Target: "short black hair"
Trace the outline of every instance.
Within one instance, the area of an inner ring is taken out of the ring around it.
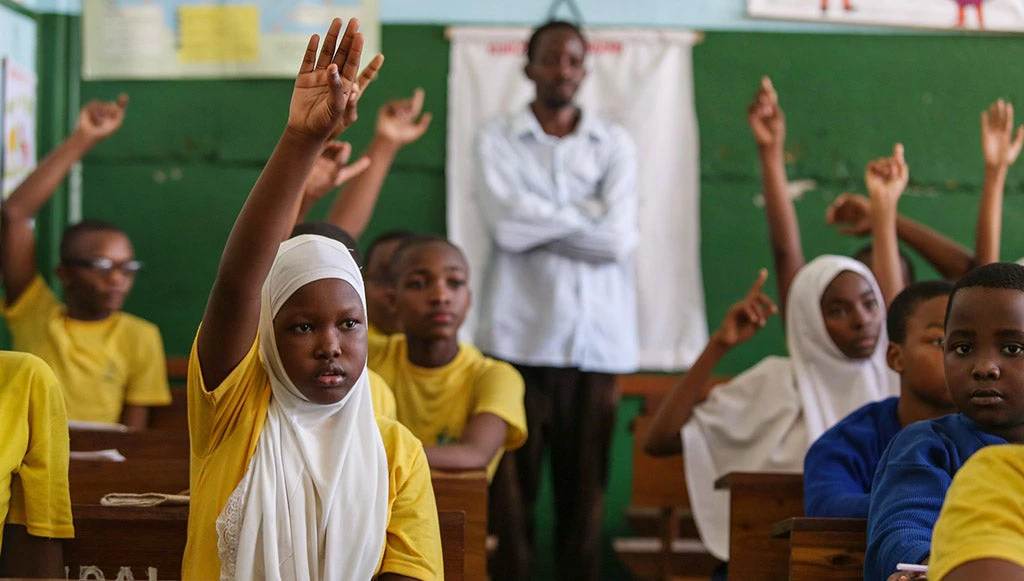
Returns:
[[[417,236],[412,230],[398,229],[393,229],[385,232],[376,237],[370,244],[366,252],[366,264],[369,265],[375,251],[383,244],[394,241],[402,241]]]
[[[83,257],[74,256],[73,248],[79,239],[87,234],[95,232],[106,232],[122,234],[127,237],[126,233],[123,229],[108,221],[93,219],[86,219],[67,227],[63,232],[59,248],[60,260],[64,261],[83,258]]]
[[[529,39],[527,46],[527,56],[528,62],[532,62],[536,54],[540,37],[546,32],[553,30],[569,30],[575,33],[583,43],[585,51],[587,45],[586,38],[580,28],[575,24],[565,21],[553,20],[547,22],[534,30]]]
[[[1024,293],[1024,266],[1010,262],[999,262],[985,265],[970,271],[956,283],[951,293],[944,320],[947,325],[956,294],[962,289],[975,287],[1014,290]]]
[[[888,309],[886,323],[889,340],[896,343],[903,343],[906,339],[907,322],[911,318],[922,303],[937,297],[949,297],[954,287],[953,283],[945,280],[930,280],[915,283],[908,286],[896,296]]]
[[[898,249],[898,253],[901,261],[901,267],[905,267],[908,277],[907,284],[913,284],[916,280],[916,273],[914,265],[909,256],[902,249]],[[853,254],[853,258],[865,264],[870,260],[873,248],[872,244],[869,243]]]
[[[464,262],[468,265],[465,255],[460,247],[445,237],[435,234],[418,234],[411,237],[404,239],[396,248],[390,262],[389,269],[394,277],[399,273],[398,268],[401,264],[404,255],[414,248],[429,244],[440,244],[448,246],[458,252]]]
[[[346,231],[330,223],[322,221],[311,221],[297,224],[293,229],[289,237],[290,238],[308,234],[322,236],[342,243],[349,251],[353,259],[360,268],[363,266],[362,257],[357,241]]]

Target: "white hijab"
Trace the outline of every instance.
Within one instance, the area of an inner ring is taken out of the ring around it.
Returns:
[[[272,388],[268,416],[247,473],[230,498],[217,523],[222,579],[321,580],[373,578],[385,541],[389,484],[387,458],[372,408],[366,365],[349,393],[339,403],[326,405],[311,403],[298,391],[284,370],[276,344],[272,320],[289,297],[305,284],[327,278],[341,279],[356,289],[365,307],[365,292],[359,270],[345,245],[322,236],[302,235],[283,242],[263,287],[259,329],[259,348]]]
[[[899,377],[888,368],[885,355],[888,341],[883,324],[874,353],[868,359],[854,360],[842,354],[827,332],[819,303],[825,289],[843,271],[852,271],[868,281],[880,305],[884,305],[881,293],[870,270],[861,263],[847,257],[824,255],[806,264],[797,274],[790,287],[786,313],[786,332],[790,358],[768,357],[727,384],[716,387],[705,402],[700,404],[682,430],[684,463],[692,511],[703,541],[713,556],[728,561],[729,491],[714,490],[713,483],[730,472],[801,472],[807,448],[827,429],[863,405],[898,394]]]

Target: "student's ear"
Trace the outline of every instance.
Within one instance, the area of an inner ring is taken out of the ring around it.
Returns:
[[[530,62],[527,62],[523,69],[524,74],[529,80],[533,81],[535,80],[532,71],[532,67]]]
[[[895,342],[890,342],[887,350],[886,359],[888,365],[892,370],[898,374],[902,374],[904,370],[904,359],[903,346]]]

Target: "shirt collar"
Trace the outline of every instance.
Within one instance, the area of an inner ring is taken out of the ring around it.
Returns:
[[[519,137],[530,135],[539,140],[549,140],[553,138],[545,133],[528,103],[514,117],[511,124],[512,134]],[[594,116],[581,109],[580,119],[575,130],[570,136],[585,135],[598,142],[605,141],[609,135],[603,123]]]

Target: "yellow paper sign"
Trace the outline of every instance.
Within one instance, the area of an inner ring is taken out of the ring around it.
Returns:
[[[179,56],[182,62],[229,63],[258,61],[259,57],[260,32],[259,9],[258,5],[235,4],[233,5],[211,5],[183,6],[179,8],[180,51]]]

